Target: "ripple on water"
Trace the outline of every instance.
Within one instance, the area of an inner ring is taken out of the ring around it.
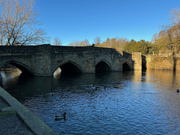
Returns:
[[[101,135],[132,134],[148,134],[175,134],[179,132],[180,114],[180,94],[178,95],[175,91],[180,85],[179,75],[174,75],[174,80],[170,81],[164,77],[165,72],[155,72],[140,74],[136,74],[129,72],[129,74],[118,73],[114,73],[103,76],[95,76],[91,74],[70,78],[66,78],[66,77],[58,79],[40,78],[29,79],[24,83],[25,80],[20,79],[15,83],[24,84],[23,86],[12,84],[11,89],[14,85],[14,90],[18,92],[22,91],[23,98],[19,99],[33,112],[57,132],[60,134],[80,134],[87,135],[96,134]],[[54,121],[54,116],[62,114],[65,112],[67,113],[67,120]],[[38,82],[43,82],[43,79],[49,83],[35,83]],[[21,98],[21,96],[13,95],[17,98]],[[31,88],[32,84],[37,84],[32,86]],[[13,91],[14,94],[17,93]]]

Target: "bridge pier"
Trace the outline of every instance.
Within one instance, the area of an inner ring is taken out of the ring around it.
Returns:
[[[85,68],[86,69],[82,72],[85,73],[95,73],[95,67],[89,67]]]
[[[35,64],[34,67],[35,71],[36,71],[34,75],[37,76],[53,76],[53,72],[52,74],[51,70],[52,72],[51,67],[51,63],[50,59],[49,59],[45,57],[39,59],[33,64]]]
[[[134,70],[142,70],[142,57],[141,52],[133,52],[132,55],[132,59],[134,63]]]
[[[52,51],[52,47],[49,45],[44,45],[42,46],[37,46],[37,51],[35,55],[34,54],[32,58],[31,58],[33,69],[35,69],[36,73],[35,71],[35,76],[53,76],[52,71],[51,73],[52,69],[51,70],[52,66],[52,55],[51,57]]]

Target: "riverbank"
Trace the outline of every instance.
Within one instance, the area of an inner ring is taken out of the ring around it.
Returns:
[[[10,94],[0,87],[0,123],[1,127],[0,130],[0,134],[5,134],[12,135],[17,134],[22,135],[26,134],[27,135],[57,135],[50,127],[43,122],[36,116],[31,112],[23,105],[13,97]]]

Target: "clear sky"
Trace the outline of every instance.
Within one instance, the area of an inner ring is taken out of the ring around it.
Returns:
[[[43,23],[41,27],[45,29],[48,35],[53,40],[56,36],[61,40],[63,45],[67,45],[74,41],[82,41],[88,39],[91,45],[93,42],[96,36],[99,36],[103,42],[109,37],[110,38],[122,37],[130,40],[133,39],[137,41],[143,39],[147,41],[151,41],[152,35],[159,32],[161,29],[160,25],[165,25],[169,23],[169,12],[174,8],[180,8],[180,0],[36,0],[36,5],[39,11],[40,15],[39,14],[40,19]]]

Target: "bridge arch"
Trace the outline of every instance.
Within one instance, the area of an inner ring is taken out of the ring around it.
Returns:
[[[36,74],[36,72],[26,64],[23,63],[19,61],[13,60],[9,60],[11,61],[6,61],[1,63],[0,66],[1,67],[7,64],[13,65],[14,66],[21,70],[23,74],[30,75],[31,75],[35,76]]]
[[[95,72],[103,72],[112,71],[112,67],[111,67],[110,63],[105,60],[102,60],[98,62],[95,64]]]
[[[132,68],[128,62],[124,62],[122,65],[122,70],[124,71],[128,71],[132,70]]]
[[[59,68],[60,68],[62,73],[82,73],[83,71],[83,70],[80,65],[75,62],[71,61],[67,61],[65,62],[64,62],[57,66],[56,67],[53,71],[53,73]]]

